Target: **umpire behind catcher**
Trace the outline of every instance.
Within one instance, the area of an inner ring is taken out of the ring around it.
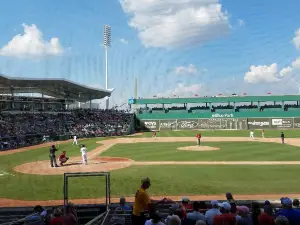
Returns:
[[[56,149],[55,145],[52,145],[50,149],[49,150],[49,155],[51,167],[58,167],[56,160],[55,152],[59,150],[57,149]]]

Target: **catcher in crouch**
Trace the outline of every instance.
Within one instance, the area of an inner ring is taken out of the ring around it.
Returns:
[[[67,162],[69,159],[70,158],[66,157],[66,151],[64,151],[60,154],[62,155],[59,155],[58,160],[60,162],[60,166],[64,166],[62,165]]]

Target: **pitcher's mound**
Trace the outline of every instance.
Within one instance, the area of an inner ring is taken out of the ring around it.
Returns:
[[[180,150],[193,151],[209,151],[220,150],[220,149],[216,147],[204,146],[187,146],[185,147],[180,147],[176,149]]]

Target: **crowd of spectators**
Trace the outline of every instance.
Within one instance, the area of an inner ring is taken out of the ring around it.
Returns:
[[[125,218],[122,219],[124,212],[131,216],[131,221],[132,225],[300,225],[300,215],[299,200],[285,197],[280,199],[281,205],[279,208],[274,207],[268,200],[263,203],[255,202],[248,204],[239,205],[231,193],[226,193],[226,201],[220,202],[213,200],[208,204],[203,201],[197,201],[191,202],[187,197],[183,197],[181,202],[178,203],[166,198],[160,201],[154,201],[148,196],[147,189],[150,188],[150,178],[142,179],[142,185],[137,191],[133,206],[130,210],[128,204],[125,209],[125,198],[120,202],[120,206],[116,208],[114,216],[111,219],[111,225],[125,225]],[[161,205],[164,205],[168,207],[168,213],[166,216],[166,211],[163,211]],[[148,218],[146,211],[150,212]]]
[[[37,144],[42,141],[44,135],[52,137],[63,135],[67,135],[81,137],[103,136],[120,135],[126,134],[134,115],[122,110],[82,109],[76,109],[63,112],[40,112],[22,111],[0,112],[0,150],[15,148],[19,146],[27,146]]]
[[[245,204],[239,205],[238,201],[236,201],[231,193],[226,193],[226,200],[221,202],[213,200],[208,203],[203,201],[197,201],[191,202],[188,197],[183,197],[180,203],[167,198],[157,201],[153,200],[148,196],[147,189],[150,188],[150,178],[142,179],[142,186],[137,190],[133,205],[127,203],[125,198],[121,197],[118,206],[114,207],[109,215],[105,219],[107,220],[105,224],[114,225],[202,225],[300,225],[300,213],[299,200],[285,197],[280,199],[281,207],[274,207],[268,199],[264,203],[252,202],[247,205]],[[78,218],[75,206],[71,202],[64,208],[54,208],[49,211],[38,205],[34,209],[34,214],[26,218],[26,222],[35,225],[78,225]]]

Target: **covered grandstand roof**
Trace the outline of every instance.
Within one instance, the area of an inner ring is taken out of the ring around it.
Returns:
[[[134,99],[129,99],[128,102],[130,104],[173,104],[194,103],[220,103],[237,102],[235,103],[244,102],[264,102],[273,101],[277,102],[284,101],[300,101],[300,95],[270,95],[266,96],[241,96],[219,97],[202,97],[180,98],[156,98]]]
[[[94,88],[90,87],[67,80],[68,79],[48,78],[39,79],[33,78],[28,78],[10,77],[0,74],[0,94],[11,94],[12,89],[14,93],[37,93],[49,96],[56,98],[63,98],[75,100],[81,102],[86,102],[90,100],[103,98],[107,96],[110,96],[113,90],[107,90]]]

